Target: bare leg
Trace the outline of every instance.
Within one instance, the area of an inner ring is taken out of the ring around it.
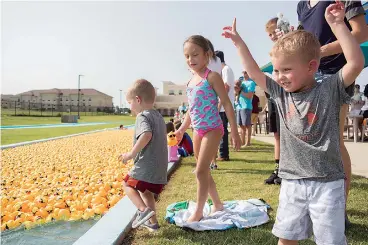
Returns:
[[[140,193],[140,195],[147,207],[148,207],[152,210],[156,212],[155,203],[154,194],[151,192],[147,190],[143,193]],[[158,222],[156,215],[155,213],[150,219],[151,224],[159,223]]]
[[[279,238],[278,245],[298,245],[298,241],[290,240],[283,239]]]
[[[211,211],[212,213],[214,212],[223,210],[223,205],[221,201],[218,193],[216,187],[216,185],[212,176],[210,174],[209,179],[209,194],[213,202],[213,206]]]
[[[240,126],[241,136],[241,143],[243,146],[247,143],[245,143],[245,139],[246,127],[242,125]]]
[[[251,145],[250,141],[251,143],[251,132],[252,128],[251,130],[251,124],[250,126],[246,126],[246,135],[247,133],[246,144],[244,145],[249,146]]]
[[[209,194],[213,202],[213,207],[212,205],[211,213],[214,212],[223,210],[223,205],[221,201],[216,188],[216,184],[210,172],[209,179]],[[217,165],[216,161],[213,163]],[[216,155],[215,158],[213,159],[216,159]]]
[[[252,126],[252,136],[256,136],[256,129],[257,125],[255,122]]]
[[[209,166],[211,162],[217,151],[220,140],[222,136],[220,128],[209,132],[200,140],[200,137],[196,135],[193,136],[195,143],[193,144],[197,146],[193,147],[198,150],[198,143],[200,143],[200,148],[199,150],[197,164],[195,173],[197,178],[197,206],[195,212],[188,218],[187,222],[191,222],[198,221],[203,217],[203,209],[209,193],[210,178],[210,173]],[[215,207],[220,207],[222,204],[218,197],[217,193],[215,194],[212,187],[211,193],[211,197],[213,195],[214,198],[213,201]]]
[[[257,124],[258,114],[252,113],[251,117],[252,129],[252,136],[255,136],[256,134],[256,128]]]
[[[274,155],[275,159],[279,160],[280,158],[280,136],[278,132],[276,133],[274,133],[275,143],[274,151]]]
[[[195,158],[196,162],[198,162],[198,156],[200,149],[201,140],[202,140],[200,136],[193,130],[193,151]],[[193,172],[194,173],[196,172],[196,168]]]
[[[124,182],[123,181],[123,185],[125,193],[128,197],[133,203],[136,206],[138,210],[143,212],[145,210],[146,206],[146,205],[142,199],[138,191],[133,188],[129,186]]]

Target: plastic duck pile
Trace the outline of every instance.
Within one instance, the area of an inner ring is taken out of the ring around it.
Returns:
[[[104,214],[118,202],[124,195],[122,184],[123,178],[130,168],[132,163],[125,165],[118,161],[119,154],[129,151],[132,146],[133,131],[129,130],[124,131],[109,131],[74,137],[2,150],[1,183],[1,231],[8,230],[23,226],[28,229],[43,224],[60,220],[69,221],[85,220],[97,217]]]

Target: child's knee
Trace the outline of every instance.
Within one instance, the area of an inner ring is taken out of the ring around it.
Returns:
[[[205,168],[204,167],[198,168],[198,166],[195,172],[197,179],[201,179],[207,177],[208,177],[209,173],[210,172],[209,167]]]

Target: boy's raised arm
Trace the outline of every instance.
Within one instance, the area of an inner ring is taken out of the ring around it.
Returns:
[[[226,38],[230,38],[233,42],[236,47],[237,47],[239,56],[240,56],[242,64],[244,69],[248,74],[250,78],[256,82],[258,86],[260,86],[263,90],[267,92],[266,80],[266,76],[265,75],[260,69],[256,62],[253,58],[247,46],[240,36],[239,35],[236,30],[236,19],[235,17],[232,27],[228,26],[223,28],[224,31],[222,35]]]
[[[339,1],[335,3],[326,8],[325,15],[326,20],[330,26],[334,34],[339,42],[342,49],[347,62],[342,69],[342,75],[344,82],[345,87],[347,87],[353,83],[364,67],[365,60],[362,52],[358,43],[344,22],[345,14],[344,4]]]

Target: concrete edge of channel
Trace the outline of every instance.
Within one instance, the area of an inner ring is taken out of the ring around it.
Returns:
[[[105,215],[93,226],[72,245],[117,245],[121,244],[126,236],[132,229],[131,225],[135,217],[137,209],[129,199],[126,195]],[[175,162],[170,162],[168,166],[168,179],[171,175],[180,164],[182,162],[180,157],[179,160]]]

